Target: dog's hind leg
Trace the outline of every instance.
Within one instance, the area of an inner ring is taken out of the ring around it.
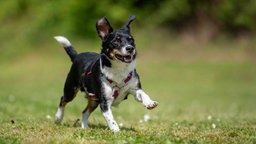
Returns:
[[[65,93],[64,96],[61,97],[59,106],[56,114],[55,117],[56,118],[55,121],[56,124],[60,124],[64,116],[64,110],[67,103],[73,100],[73,99],[76,95],[79,90],[79,88],[76,89],[78,90],[75,90],[73,94],[72,99],[68,99],[66,98],[67,96]]]
[[[67,103],[73,100],[75,97],[77,93],[80,89],[79,85],[78,87],[77,84],[76,79],[74,79],[75,77],[71,75],[71,72],[70,72],[66,80],[65,86],[64,89],[64,95],[61,97],[59,106],[57,112],[55,116],[56,116],[55,122],[56,124],[60,124],[63,118],[64,114],[64,109]]]
[[[60,124],[63,118],[64,114],[64,111],[65,105],[68,103],[64,101],[64,96],[62,96],[60,100],[60,102],[57,112],[55,116],[55,122],[56,124]]]
[[[88,104],[86,108],[84,110],[82,114],[82,128],[88,128],[88,119],[90,115],[97,107],[99,103],[95,100],[90,99],[90,96],[88,99]]]

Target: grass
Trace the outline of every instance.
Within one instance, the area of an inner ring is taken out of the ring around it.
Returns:
[[[143,45],[145,48],[139,49],[138,70],[140,74],[144,90],[154,99],[158,101],[159,105],[156,109],[149,111],[140,104],[136,102],[132,96],[122,103],[119,108],[113,108],[114,116],[118,124],[122,125],[120,133],[113,133],[108,129],[99,109],[94,112],[89,119],[90,123],[90,128],[85,130],[80,128],[80,120],[76,124],[77,119],[81,119],[81,113],[86,104],[81,92],[74,101],[68,105],[62,125],[58,126],[54,125],[54,117],[62,90],[66,75],[70,66],[69,60],[63,50],[57,48],[57,44],[51,43],[50,49],[38,49],[35,51],[11,61],[2,61],[0,67],[0,90],[0,143],[162,143],[166,144],[173,143],[256,143],[256,108],[255,104],[256,98],[256,70],[254,54],[256,50],[248,48],[243,48],[243,44],[204,44],[205,48],[192,48],[199,46],[186,44],[175,40],[161,45],[161,50],[146,47],[156,47],[142,42],[137,44],[138,48]],[[143,117],[149,114],[150,120],[145,122]],[[161,44],[161,38],[158,43]]]

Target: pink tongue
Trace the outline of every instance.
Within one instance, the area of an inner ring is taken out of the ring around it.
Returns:
[[[130,60],[131,58],[131,56],[125,56],[124,59],[126,60]]]

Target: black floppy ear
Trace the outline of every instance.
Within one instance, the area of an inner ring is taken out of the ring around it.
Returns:
[[[96,24],[96,27],[99,37],[102,39],[108,34],[112,32],[113,30],[113,29],[108,21],[106,17],[102,17],[104,18],[99,19]]]
[[[135,20],[136,18],[136,16],[135,15],[131,15],[128,19],[125,25],[124,24],[124,28],[126,28],[130,29],[130,26],[131,22]]]

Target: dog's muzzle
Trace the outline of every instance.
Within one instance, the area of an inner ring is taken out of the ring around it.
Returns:
[[[115,49],[112,53],[112,57],[114,57],[118,60],[125,63],[130,63],[134,60],[136,52],[134,47],[129,45],[128,45],[124,47],[119,50]]]
[[[131,63],[133,60],[135,56],[135,47],[131,46],[132,45],[128,45],[124,47],[119,52],[115,53],[115,57],[119,60],[126,63]]]
[[[119,60],[126,63],[131,63],[133,61],[134,55],[125,55],[115,54],[115,57]]]

